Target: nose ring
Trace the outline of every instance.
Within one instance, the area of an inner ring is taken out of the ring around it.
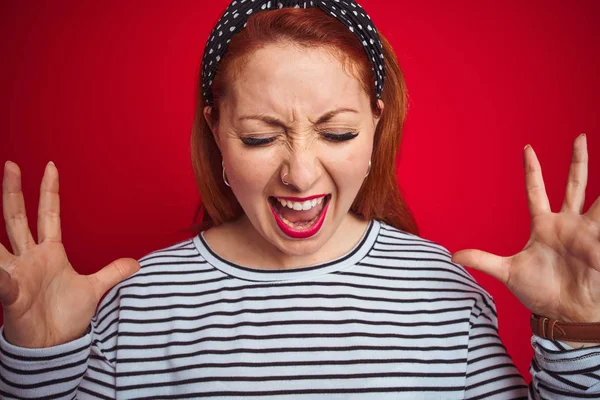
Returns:
[[[286,175],[285,173],[281,179],[283,184],[287,186],[289,185],[289,182],[285,181],[285,177],[289,174],[287,172]]]

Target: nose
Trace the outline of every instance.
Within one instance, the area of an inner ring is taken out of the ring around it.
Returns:
[[[322,168],[315,154],[309,151],[296,150],[290,153],[287,163],[287,169],[285,165],[281,172],[282,182],[288,183],[287,188],[291,188],[300,193],[307,193],[315,186],[322,174]]]

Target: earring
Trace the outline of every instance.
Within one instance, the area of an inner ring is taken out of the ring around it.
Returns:
[[[229,188],[230,186],[230,185],[227,179],[225,172],[224,164],[224,160],[222,160],[222,169],[223,167],[222,173],[223,179],[225,183]]]
[[[371,165],[371,160],[369,160],[368,166],[368,170],[365,176],[366,179],[370,173],[372,164]]]
[[[281,179],[283,184],[287,186],[290,185],[288,184],[290,183],[285,181],[285,176],[289,175],[288,174],[287,172]]]

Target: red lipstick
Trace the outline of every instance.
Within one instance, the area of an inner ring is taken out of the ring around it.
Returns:
[[[293,201],[302,202],[310,200],[317,198],[325,197],[327,195],[323,194],[318,194],[320,195],[316,195],[304,198],[290,197],[286,197],[274,196],[278,199],[283,199],[287,201]]]
[[[320,230],[323,225],[328,209],[329,203],[329,199],[325,199],[326,202],[317,220],[311,228],[304,230],[298,230],[294,229],[286,224],[281,218],[277,212],[270,203],[270,208],[273,215],[279,228],[288,236],[295,239],[303,239],[311,237],[315,235]],[[303,201],[301,200],[293,200],[293,198],[289,198],[289,199],[293,201]],[[318,197],[323,197],[321,196],[315,196],[311,198]],[[309,200],[307,197],[304,201]],[[287,200],[288,198],[284,198]]]

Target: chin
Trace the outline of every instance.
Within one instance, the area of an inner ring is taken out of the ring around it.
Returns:
[[[328,242],[335,232],[337,226],[335,221],[334,210],[336,209],[331,202],[332,194],[322,195],[322,201],[317,203],[314,207],[314,215],[310,214],[307,222],[291,223],[286,217],[294,214],[294,210],[282,210],[283,207],[275,197],[269,198],[269,210],[265,217],[265,223],[261,224],[263,227],[263,237],[282,253],[291,256],[309,256],[316,253]],[[304,210],[297,213],[308,212],[308,210]]]
[[[276,246],[281,252],[289,256],[295,256],[299,257],[312,255],[318,252],[325,244],[329,240],[331,235],[327,235],[327,231],[321,231],[318,235],[310,239],[290,240],[283,239],[280,237],[277,238],[277,242],[272,244]]]
[[[318,252],[329,242],[345,219],[340,217],[339,210],[343,208],[334,200],[339,198],[330,193],[303,198],[278,197],[272,196],[268,198],[268,206],[257,213],[249,213],[245,215],[255,215],[254,219],[248,221],[262,238],[282,254],[291,257],[308,257]],[[300,211],[300,202],[305,207]]]

